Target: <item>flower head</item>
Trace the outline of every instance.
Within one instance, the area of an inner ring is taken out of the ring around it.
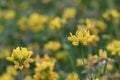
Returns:
[[[70,73],[69,73],[66,80],[79,80],[79,77],[77,73],[73,72],[72,72]]]
[[[112,55],[119,55],[120,57],[120,41],[119,40],[115,40],[113,41],[107,45],[107,50],[111,52]]]
[[[34,80],[59,80],[59,76],[58,73],[54,72],[54,68],[56,60],[55,59],[50,57],[46,54],[45,53],[44,58],[42,58],[38,61],[36,61],[36,65],[34,77]]]
[[[63,13],[63,18],[66,19],[74,18],[76,14],[76,9],[74,8],[66,8]]]
[[[106,59],[107,57],[107,52],[101,49],[99,51],[99,56]]]
[[[95,40],[95,35],[91,35],[89,31],[85,28],[83,27],[79,27],[78,31],[77,29],[75,36],[74,34],[73,36],[71,32],[70,35],[68,38],[68,40],[72,42],[72,44],[76,46],[80,43],[81,43],[85,46],[86,46],[90,43],[93,42],[94,38]]]
[[[49,29],[52,30],[60,30],[66,22],[66,20],[59,17],[54,17],[56,18],[51,19],[49,23]]]
[[[61,48],[61,46],[60,42],[56,41],[50,41],[44,45],[44,48],[48,50],[56,51]]]
[[[30,63],[34,61],[32,60],[34,59],[30,58],[32,54],[32,51],[29,51],[25,48],[21,48],[23,47],[19,48],[21,47],[16,47],[18,48],[14,49],[13,50],[11,57],[7,57],[7,60],[13,62],[15,65],[15,69],[20,69],[21,71],[24,67],[29,68],[30,66],[29,62]]]

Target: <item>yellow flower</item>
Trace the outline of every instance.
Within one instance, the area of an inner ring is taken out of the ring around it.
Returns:
[[[56,58],[58,59],[62,59],[66,57],[67,53],[68,52],[64,50],[64,51],[57,52],[55,55]]]
[[[29,51],[25,48],[21,48],[23,47],[19,48],[21,47],[16,47],[18,48],[14,49],[13,50],[11,57],[7,57],[7,60],[13,62],[15,65],[15,69],[20,69],[21,71],[24,67],[29,68],[30,66],[29,62],[30,63],[34,61],[32,60],[34,59],[30,58],[32,54],[32,51]]]
[[[61,48],[61,44],[57,41],[49,41],[48,43],[44,45],[45,50],[46,49],[55,51]]]
[[[31,31],[36,32],[40,31],[44,26],[43,25],[48,21],[48,17],[43,15],[41,15],[37,13],[32,13],[29,18],[28,21],[29,22],[27,22],[30,27],[29,28]]]
[[[49,77],[50,75],[49,80],[59,80],[60,76],[59,77],[58,73],[54,72],[50,72],[49,75]]]
[[[8,66],[5,72],[1,75],[0,76],[0,80],[15,80],[15,78],[14,78],[17,74],[17,72],[14,68],[13,66]]]
[[[64,10],[63,14],[63,18],[66,19],[74,18],[76,14],[76,12],[75,8],[68,8]]]
[[[45,23],[46,24],[48,20],[48,17],[44,15],[42,15],[38,13],[34,13],[36,12],[32,13],[31,16],[30,14],[28,18],[23,16],[22,18],[18,20],[18,24],[20,27],[20,29],[24,31],[27,30],[34,32],[37,32],[43,29]]]
[[[7,73],[10,75],[16,76],[17,74],[17,72],[13,66],[8,66],[6,70],[6,74]]]
[[[68,38],[69,42],[70,40],[74,46],[78,46],[79,44],[79,40],[77,36],[72,34],[71,32],[70,35]]]
[[[74,34],[73,36],[71,32],[70,35],[68,38],[68,40],[72,42],[72,44],[76,46],[80,43],[81,43],[85,46],[89,45],[89,43],[92,43],[94,41],[95,37],[95,35],[91,35],[89,31],[87,29],[83,27],[79,27],[78,31],[77,29],[75,36]]]
[[[27,76],[23,79],[26,80],[33,80],[32,77],[33,76]]]
[[[98,19],[97,23],[96,23],[101,32],[105,31],[106,29],[106,25],[103,21],[99,20]]]
[[[34,43],[30,44],[27,46],[29,50],[39,50],[40,48],[39,44],[37,43]]]
[[[55,62],[56,62],[55,59],[50,57],[46,54],[45,53],[44,58],[42,58],[38,61],[36,63],[35,73],[34,76],[34,80],[59,80],[59,76],[56,72],[52,71],[54,70]]]
[[[112,55],[119,55],[120,57],[120,41],[119,40],[115,40],[113,41],[107,45],[107,50],[111,52]]]
[[[5,73],[4,74],[0,76],[0,80],[15,80],[14,77],[9,74]]]
[[[107,11],[102,14],[102,17],[108,20],[110,20],[109,13],[108,9]]]
[[[111,12],[112,17],[115,19],[115,18],[119,18],[119,12],[115,9],[114,8]]]
[[[101,48],[99,51],[99,56],[106,59],[107,57],[107,52],[102,50]]]
[[[50,57],[46,54],[45,54],[43,59],[41,59],[38,61],[36,61],[36,66],[40,68],[36,68],[35,72],[36,71],[41,71],[47,69],[49,66],[49,71],[52,71],[54,67],[55,63],[55,59],[54,59]]]
[[[120,72],[118,70],[115,74],[115,76],[116,78],[120,78]]]
[[[93,64],[98,63],[96,62],[100,61],[100,57],[97,55],[91,55],[91,53],[88,57],[88,60]]]
[[[10,20],[15,18],[15,11],[11,10],[7,10],[3,12],[5,13],[3,15],[6,20]]]
[[[108,20],[113,20],[117,23],[119,23],[119,16],[120,18],[119,12],[115,9],[111,9],[113,10],[109,10],[105,11],[105,14],[104,12],[102,16],[104,16],[102,17]]]
[[[27,17],[22,17],[22,18],[17,21],[19,22],[17,22],[20,27],[21,30],[25,31],[27,29],[26,25],[27,27]]]
[[[58,17],[53,18],[55,19],[50,20],[49,27],[50,30],[58,30],[62,28],[64,23],[67,22],[65,20]]]
[[[101,80],[98,78],[94,78],[96,79],[92,79],[95,80]]]
[[[85,58],[83,59],[77,59],[77,61],[76,65],[79,66],[85,65],[87,62]]]
[[[107,64],[107,70],[110,71],[113,69],[113,65],[111,64]]]
[[[79,75],[77,73],[73,72],[72,72],[70,73],[69,73],[66,80],[79,80]]]
[[[106,30],[106,25],[102,20],[92,19],[87,18],[85,21],[87,29],[91,31],[89,32],[93,32],[92,33],[97,35],[98,33],[103,32]],[[81,26],[81,25],[80,24],[80,26]]]

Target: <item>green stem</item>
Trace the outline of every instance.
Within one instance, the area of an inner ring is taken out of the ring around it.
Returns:
[[[71,53],[70,55],[69,53],[68,58],[70,62],[70,64],[74,72],[75,71],[76,73],[76,70],[75,65],[73,60],[75,59],[73,58]]]
[[[84,61],[84,46],[82,46],[82,54],[83,66],[85,62]]]
[[[19,70],[18,80],[23,80],[23,77],[22,70]]]

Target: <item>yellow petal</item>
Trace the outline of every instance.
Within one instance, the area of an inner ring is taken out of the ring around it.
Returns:
[[[20,68],[18,69],[22,70],[23,69],[23,65],[18,67]]]
[[[15,60],[11,57],[7,57],[6,59],[9,61],[13,62]]]
[[[29,65],[31,64],[27,63],[25,64],[24,64],[26,68],[29,68],[31,66]]]

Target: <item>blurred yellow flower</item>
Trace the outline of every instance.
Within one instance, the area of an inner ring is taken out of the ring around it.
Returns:
[[[27,17],[22,17],[22,18],[17,21],[19,22],[17,22],[20,27],[21,30],[25,31],[27,28],[26,29],[27,23]]]
[[[38,32],[43,29],[45,23],[46,24],[48,20],[48,17],[44,15],[42,15],[38,13],[34,13],[36,12],[32,13],[31,16],[30,14],[28,18],[23,16],[23,17],[18,20],[18,25],[19,25],[21,30],[26,31],[26,30],[34,32]]]
[[[66,21],[63,19],[59,17],[54,17],[56,18],[51,19],[49,23],[49,29],[52,30],[59,30],[63,27],[63,23],[64,25]]]
[[[0,80],[15,80],[15,78],[14,78],[17,74],[17,72],[14,68],[13,66],[7,66],[7,68],[5,72],[1,75],[0,76]]]
[[[87,62],[88,61],[84,58],[85,59],[77,59],[76,64],[78,66],[82,66],[86,64]]]
[[[120,72],[118,70],[115,74],[115,76],[116,78],[120,78]]]
[[[32,77],[33,76],[27,76],[23,79],[26,80],[33,80]]]
[[[19,48],[21,47],[16,47],[18,48],[14,49],[13,50],[11,57],[7,57],[7,60],[13,62],[15,65],[15,69],[20,69],[21,71],[24,67],[29,68],[30,66],[29,62],[30,63],[34,61],[32,60],[34,59],[30,58],[32,54],[32,51],[29,51],[25,48],[21,48],[23,47]]]
[[[50,41],[44,45],[45,50],[46,49],[55,51],[61,48],[61,46],[60,42],[56,41]]]
[[[101,32],[104,32],[105,31],[107,27],[105,23],[101,20],[97,20],[96,24]]]
[[[106,25],[102,20],[92,19],[87,18],[85,21],[87,29],[91,31],[89,32],[93,32],[91,33],[98,35],[96,34],[101,33],[105,31],[107,26]]]
[[[100,61],[100,57],[97,55],[91,55],[91,53],[88,57],[88,60],[93,64],[98,63],[96,62]]]
[[[96,79],[92,79],[95,80],[101,80],[98,78],[94,78]]]
[[[57,73],[53,71],[55,64],[56,60],[55,59],[50,57],[46,54],[45,53],[44,58],[42,58],[38,61],[36,63],[35,73],[34,76],[34,80],[58,80],[59,78],[59,77],[58,73]]]
[[[119,19],[120,15],[119,16],[119,11],[115,9],[111,9],[113,10],[108,10],[103,13],[102,17],[106,19],[107,20],[113,20],[117,23],[119,23]]]
[[[107,52],[102,50],[101,48],[99,51],[99,56],[106,59],[107,57]]]
[[[17,71],[15,70],[14,66],[7,66],[6,73],[10,74],[8,75],[16,76],[17,75]]]
[[[4,51],[1,51],[0,54],[0,58],[2,59],[7,57],[10,56],[10,52],[9,49],[4,49]]]
[[[74,8],[66,8],[63,13],[63,16],[61,16],[65,19],[67,19],[74,18],[76,14],[76,9]]]
[[[57,52],[55,55],[56,59],[62,59],[66,57],[67,53],[67,51],[63,50],[64,51]]]
[[[105,68],[109,71],[111,71],[113,69],[113,65],[111,64],[107,64],[107,68]]]
[[[16,14],[15,11],[11,10],[7,10],[5,11],[4,12],[3,17],[7,20],[9,20],[14,19]]]
[[[119,40],[115,40],[113,41],[107,44],[109,45],[106,46],[108,51],[110,51],[112,55],[119,55],[120,57],[120,41]]]
[[[79,75],[77,73],[73,72],[72,72],[70,73],[69,73],[66,80],[79,80]]]
[[[0,76],[0,80],[15,80],[14,77],[6,73],[5,73]]]

